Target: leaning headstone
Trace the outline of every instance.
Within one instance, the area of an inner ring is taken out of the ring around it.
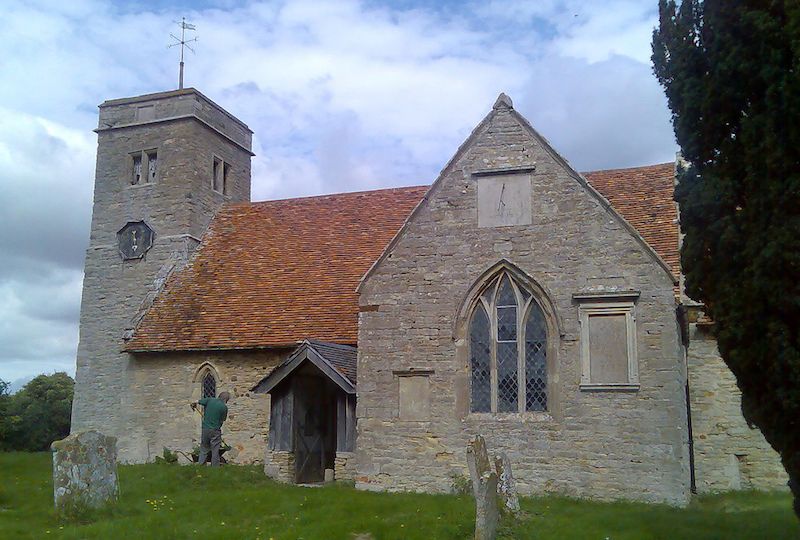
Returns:
[[[498,479],[497,491],[500,498],[502,510],[509,513],[514,516],[518,516],[520,511],[519,501],[512,472],[510,460],[505,452],[495,456],[495,468]]]
[[[55,508],[59,511],[73,511],[85,508],[98,508],[117,500],[119,491],[117,468],[116,438],[104,435],[96,431],[86,431],[72,434],[62,440],[54,442],[51,447],[53,454],[53,475]]]
[[[495,540],[499,519],[499,514],[497,502],[497,491],[498,477],[496,472],[492,470],[483,436],[477,435],[470,440],[467,447],[467,462],[471,477],[476,504],[476,511],[475,540]]]

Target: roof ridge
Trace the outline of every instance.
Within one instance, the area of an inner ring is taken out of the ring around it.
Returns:
[[[418,189],[428,189],[430,185],[414,185],[412,186],[399,186],[387,188],[383,188],[368,190],[355,191],[303,196],[299,197],[287,197],[279,199],[273,199],[230,204],[231,207],[242,206],[251,206],[281,202],[314,199],[318,199],[353,196],[382,193],[396,191],[402,191]]]
[[[306,195],[298,197],[286,197],[274,199],[233,203],[226,203],[225,207],[229,208],[248,207],[282,202],[341,197],[375,194],[394,191],[399,191],[430,188],[432,184],[420,184],[408,186],[398,186],[374,189],[354,191],[347,191],[313,195]],[[628,171],[657,167],[668,166],[674,166],[674,162],[661,162],[647,165],[642,165],[627,167],[578,171],[581,174],[591,174]]]
[[[315,339],[310,339],[308,338],[303,341],[307,341],[310,345],[320,345],[335,348],[351,350],[357,350],[357,347],[349,345],[333,343],[319,340]]]
[[[663,162],[647,165],[643,165],[628,167],[606,169],[602,169],[586,171],[580,171],[580,174],[591,174],[600,173],[630,171],[640,169],[644,169],[656,167],[669,166],[673,167],[675,162]]]

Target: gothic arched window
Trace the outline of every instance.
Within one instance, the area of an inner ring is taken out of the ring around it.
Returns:
[[[504,272],[490,281],[476,304],[470,320],[471,412],[512,412],[541,411],[547,410],[547,327],[543,311],[531,293],[508,274]]]
[[[217,393],[217,381],[213,373],[209,369],[203,376],[201,380],[201,397],[203,398],[216,397]]]

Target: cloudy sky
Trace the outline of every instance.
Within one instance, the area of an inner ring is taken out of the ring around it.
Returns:
[[[188,1],[4,0],[0,47],[0,207],[4,218],[0,232],[0,378],[9,381],[59,369],[74,373],[84,252],[88,242],[95,159],[97,106],[101,101],[176,88],[178,50],[166,48],[181,16],[197,26],[196,55],[188,54],[185,80],[247,123],[254,131],[253,200],[430,183],[502,90],[513,98],[515,106],[579,171],[632,166],[670,161],[676,152],[665,99],[651,72],[649,41],[657,17],[655,0],[387,1]]]

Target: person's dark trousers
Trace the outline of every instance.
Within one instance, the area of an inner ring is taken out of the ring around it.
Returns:
[[[202,429],[201,434],[201,439],[199,461],[198,460],[199,465],[203,465],[207,462],[209,451],[211,454],[211,466],[219,466],[220,462],[221,430],[219,429]]]

